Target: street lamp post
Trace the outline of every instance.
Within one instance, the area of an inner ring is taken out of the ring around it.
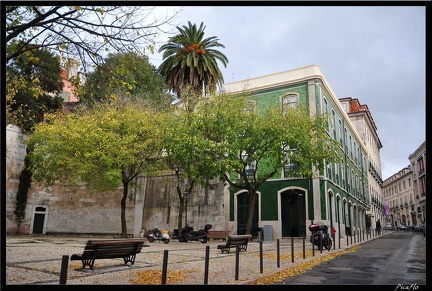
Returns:
[[[187,202],[189,193],[188,191],[184,191],[185,207],[185,226],[187,226]]]

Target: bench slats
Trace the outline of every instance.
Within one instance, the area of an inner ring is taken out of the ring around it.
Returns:
[[[141,252],[142,248],[144,244],[144,239],[114,239],[112,240],[91,240],[87,241],[86,245],[82,254],[74,254],[71,256],[71,260],[81,260],[84,269],[86,265],[93,269],[94,261],[97,259],[104,259],[123,258],[126,265],[129,261],[133,265],[135,261],[136,254]]]
[[[222,253],[230,253],[230,249],[239,246],[240,251],[247,251],[247,246],[249,241],[252,237],[252,235],[248,234],[250,235],[232,235],[227,237],[226,242],[225,244],[218,245],[216,249],[220,249]]]
[[[209,231],[208,236],[209,239],[223,239],[221,240],[226,241],[226,239],[229,235],[229,231],[226,231],[216,230],[214,231]]]

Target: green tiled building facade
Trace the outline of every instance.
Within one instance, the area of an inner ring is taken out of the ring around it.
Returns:
[[[271,233],[271,240],[288,237],[309,236],[308,226],[313,223],[321,222],[335,228],[340,237],[361,232],[366,229],[365,223],[366,211],[370,209],[370,204],[368,192],[367,157],[366,149],[344,110],[318,66],[312,65],[306,67],[238,82],[226,84],[226,91],[233,93],[245,90],[251,92],[251,97],[258,111],[270,103],[278,103],[283,106],[293,100],[304,102],[312,116],[318,113],[328,112],[329,116],[329,123],[328,134],[339,142],[341,146],[337,152],[341,162],[327,164],[326,168],[319,171],[315,170],[315,176],[310,179],[305,179],[286,177],[284,169],[280,170],[280,177],[268,180],[258,191],[258,195],[252,233],[256,237],[262,230],[264,238]],[[248,206],[245,191],[227,186],[225,195],[229,195],[229,221],[230,229],[236,229],[238,234],[244,233]]]

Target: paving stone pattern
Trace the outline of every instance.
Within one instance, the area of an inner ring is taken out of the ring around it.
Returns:
[[[87,267],[83,269],[80,261],[68,261],[68,267],[66,285],[131,285],[131,281],[137,278],[136,272],[146,270],[155,270],[162,271],[165,249],[168,254],[167,271],[193,270],[183,281],[176,283],[185,285],[198,284],[204,284],[206,248],[209,245],[208,285],[222,285],[245,284],[260,278],[292,267],[304,261],[328,254],[327,249],[322,252],[315,248],[315,257],[303,259],[303,238],[294,238],[295,263],[291,261],[292,244],[290,239],[284,239],[279,242],[279,249],[280,259],[278,268],[277,261],[277,241],[267,241],[261,242],[263,256],[261,273],[260,242],[254,240],[248,244],[247,252],[240,252],[239,259],[238,279],[236,281],[236,254],[234,249],[230,254],[222,254],[216,245],[224,243],[220,240],[210,241],[206,243],[196,242],[182,243],[172,239],[168,244],[158,241],[153,243],[147,242],[141,253],[137,254],[134,265],[125,265],[123,259],[106,259],[96,260],[92,271]],[[81,254],[87,241],[96,237],[63,237],[44,235],[40,236],[7,236],[6,241],[6,285],[59,285],[63,255],[70,256],[75,253]],[[305,250],[311,250],[311,244],[305,241]],[[332,250],[330,252],[338,251],[348,246],[343,242],[340,249]]]

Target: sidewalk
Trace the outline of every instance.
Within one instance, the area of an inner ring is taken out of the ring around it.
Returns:
[[[320,251],[315,247],[313,256],[311,244],[305,239],[305,252],[303,252],[303,238],[293,238],[294,244],[291,244],[291,239],[284,239],[279,242],[279,259],[278,261],[277,241],[268,241],[262,242],[254,241],[249,243],[247,251],[239,253],[239,265],[236,273],[236,254],[234,250],[229,254],[221,254],[216,245],[224,243],[220,240],[210,241],[206,243],[194,242],[181,243],[176,240],[171,240],[169,244],[157,241],[153,243],[147,242],[141,253],[137,254],[134,265],[124,265],[123,259],[114,259],[96,260],[94,270],[83,269],[80,261],[69,261],[66,285],[122,285],[161,284],[162,272],[165,250],[167,250],[168,258],[166,284],[184,285],[199,284],[205,284],[205,276],[209,285],[234,285],[253,284],[257,280],[300,265],[315,260],[333,256],[354,246],[364,243],[366,238],[359,243],[354,240],[344,238],[329,250]],[[86,241],[96,237],[62,237],[45,235],[37,236],[7,236],[6,241],[6,280],[1,284],[12,285],[59,285],[62,257],[82,253]],[[208,275],[204,272],[207,246],[209,248]],[[262,245],[262,260],[260,254],[260,245]],[[294,251],[294,263],[291,255]]]

